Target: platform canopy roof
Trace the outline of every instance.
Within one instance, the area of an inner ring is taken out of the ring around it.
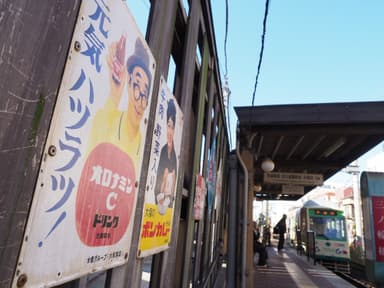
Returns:
[[[310,184],[301,185],[294,182],[286,183],[266,183],[265,179],[282,178],[287,179],[296,175],[299,180],[309,174],[321,174],[324,181],[348,165],[359,157],[384,140],[384,102],[356,102],[352,103],[305,104],[257,106],[245,107],[234,107],[238,118],[237,140],[241,154],[245,149],[251,152],[253,164],[253,175],[254,184],[262,184],[262,190],[255,193],[257,199],[270,199],[295,200],[303,196],[298,193],[303,189],[305,194],[317,186]],[[276,165],[271,175],[265,175],[261,168],[261,162],[267,157],[271,158]]]

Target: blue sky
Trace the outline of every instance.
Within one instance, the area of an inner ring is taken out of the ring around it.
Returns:
[[[338,102],[375,101],[384,101],[384,1],[380,0],[310,0],[275,0],[270,2],[265,41],[264,54],[255,99],[255,105]],[[229,106],[251,106],[261,44],[262,26],[265,8],[265,0],[250,0],[248,1],[229,1],[229,27],[227,44],[229,85],[232,92]],[[224,42],[225,28],[225,0],[212,0],[212,4],[221,74],[225,74]],[[236,118],[231,108],[232,123],[230,128],[234,129]]]
[[[298,103],[350,102],[369,101],[384,101],[384,0],[271,0],[269,10],[265,40],[264,54],[255,99],[255,105],[291,104]],[[233,110],[233,106],[251,106],[261,43],[262,27],[265,8],[265,0],[247,0],[229,1],[229,8],[227,51],[227,61],[229,84],[231,95],[229,108],[232,134],[232,146],[235,142],[236,116]],[[211,0],[222,83],[225,70],[224,46],[225,26],[225,0]],[[146,0],[127,0],[128,5],[134,15],[139,26],[144,32],[149,4]],[[383,150],[380,144],[370,155]],[[364,166],[364,158],[359,163]]]
[[[310,0],[274,0],[270,1],[266,30],[263,60],[255,97],[255,105],[340,102],[384,101],[384,1],[380,0]],[[229,10],[227,48],[227,61],[229,84],[231,92],[230,105],[232,144],[235,138],[234,133],[237,119],[233,110],[233,106],[251,106],[258,64],[265,7],[265,0],[251,0],[247,1],[229,1]],[[225,74],[224,40],[225,32],[225,0],[212,0],[212,11],[214,19],[216,38],[221,74]],[[364,169],[367,158],[383,150],[379,144],[375,149],[359,160],[359,164]],[[340,173],[335,177],[331,178],[329,182],[349,182],[350,175]]]

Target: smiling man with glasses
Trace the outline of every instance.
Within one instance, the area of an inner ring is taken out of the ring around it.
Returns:
[[[133,54],[129,56],[125,63],[125,44],[126,36],[123,34],[118,42],[114,42],[110,47],[107,59],[109,77],[110,91],[104,105],[95,115],[89,142],[89,148],[92,149],[100,143],[107,142],[115,145],[128,154],[132,159],[136,168],[140,159],[140,150],[142,137],[141,128],[144,114],[148,106],[149,102],[152,74],[150,70],[149,56],[143,44],[139,38],[136,39]],[[120,109],[123,96],[128,91],[128,102],[125,110]]]
[[[85,161],[80,178],[76,198],[76,226],[79,237],[84,244],[91,247],[117,244],[123,237],[127,237],[127,230],[130,226],[135,205],[135,201],[138,189],[136,184],[140,176],[143,143],[142,136],[146,130],[143,119],[150,100],[152,74],[150,69],[154,70],[154,64],[150,66],[150,57],[140,38],[135,38],[133,54],[125,60],[127,35],[123,33],[118,41],[111,44],[109,48],[106,63],[102,68],[100,82],[95,84],[95,107],[100,107],[96,112],[90,111],[93,119],[85,157]],[[104,98],[103,92],[106,85],[109,89],[108,97]],[[105,81],[107,75],[108,82]]]

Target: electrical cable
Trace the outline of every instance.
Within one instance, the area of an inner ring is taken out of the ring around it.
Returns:
[[[266,26],[268,13],[269,9],[269,0],[266,0],[265,9],[265,11],[263,23],[263,27],[262,40],[260,52],[256,78],[254,88],[252,100],[252,106],[254,106],[254,103],[257,86],[261,68],[262,58],[263,58],[264,46],[266,30]]]

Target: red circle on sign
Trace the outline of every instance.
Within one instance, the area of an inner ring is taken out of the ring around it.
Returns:
[[[135,169],[131,157],[114,145],[109,143],[102,143],[95,147],[89,155],[82,172],[77,193],[76,204],[76,224],[77,232],[82,242],[88,246],[103,246],[115,244],[122,238],[130,222],[132,212],[134,203],[136,190],[135,185]]]

